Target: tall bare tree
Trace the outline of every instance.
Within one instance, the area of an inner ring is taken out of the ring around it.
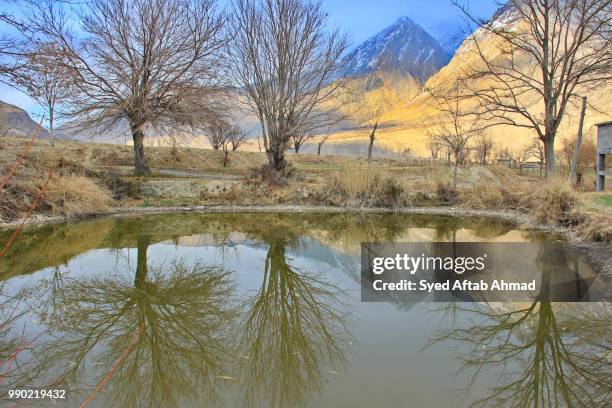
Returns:
[[[430,144],[437,144],[438,146],[446,148],[453,158],[453,188],[457,189],[457,179],[458,167],[465,159],[468,143],[474,138],[480,135],[486,125],[483,125],[478,114],[471,111],[466,111],[464,107],[465,98],[462,87],[457,83],[450,89],[437,89],[432,91],[432,94],[436,100],[435,106],[439,113],[437,120],[428,131],[430,139]]]
[[[50,146],[54,146],[54,126],[57,112],[57,108],[70,93],[73,78],[70,71],[63,65],[57,63],[58,58],[63,58],[59,49],[52,43],[37,42],[27,53],[26,62],[17,70],[18,74],[11,77],[11,82],[31,97],[45,110],[49,133]]]
[[[250,107],[261,123],[264,147],[271,167],[282,174],[286,166],[285,155],[291,136],[296,130],[307,131],[314,126],[322,126],[320,118],[329,116],[330,110],[337,110],[336,99],[343,89],[342,82],[336,80],[340,71],[341,58],[348,45],[347,37],[338,30],[329,27],[326,13],[321,9],[321,5],[307,0],[234,0],[232,30],[234,37],[230,53],[237,80],[245,92]]]
[[[546,174],[555,172],[554,150],[557,133],[569,106],[579,93],[587,94],[589,89],[608,83],[612,78],[612,2],[608,0],[507,0],[498,18],[488,22],[472,17],[466,6],[462,5],[460,0],[453,0],[469,17],[480,25],[482,30],[496,41],[500,55],[489,52],[482,40],[485,36],[473,36],[469,38],[481,63],[466,68],[463,76],[477,98],[485,120],[533,130],[543,142],[546,150]]]
[[[84,126],[102,128],[128,122],[133,140],[136,174],[150,173],[144,150],[145,131],[154,130],[159,133],[175,132],[182,126],[193,126],[216,115],[210,98],[219,91],[220,56],[226,41],[223,32],[223,18],[217,13],[214,0],[89,0],[84,3],[77,13],[66,13],[61,4],[51,1],[36,5],[31,13],[34,29],[47,40],[53,42],[67,58],[57,59],[58,63],[70,70],[75,80],[71,98],[67,103],[70,116]]]
[[[357,83],[353,90],[352,96],[353,102],[356,106],[354,110],[358,118],[369,130],[368,161],[372,159],[373,149],[377,134],[377,131],[385,111],[389,105],[387,97],[385,94],[384,81],[376,72],[372,72],[363,78],[355,80]]]

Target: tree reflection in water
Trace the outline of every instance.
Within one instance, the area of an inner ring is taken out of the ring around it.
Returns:
[[[342,299],[345,294],[338,288],[316,275],[299,270],[291,265],[285,250],[291,242],[275,237],[268,239],[269,247],[265,261],[264,273],[261,289],[248,302],[239,349],[244,355],[241,360],[245,399],[249,405],[258,403],[268,407],[302,406],[306,397],[320,392],[325,382],[325,376],[342,371],[346,364],[345,348],[351,343],[351,336],[347,327],[347,309]]]
[[[63,290],[65,306],[60,320],[50,320],[47,325],[63,336],[44,344],[42,355],[53,365],[53,371],[61,370],[56,384],[83,386],[83,378],[93,378],[97,381],[106,373],[112,377],[104,385],[105,405],[127,407],[150,406],[181,406],[181,400],[212,400],[215,395],[215,383],[219,377],[225,374],[231,357],[230,327],[239,312],[232,300],[233,290],[229,274],[219,269],[206,267],[199,264],[189,266],[179,261],[174,261],[164,268],[147,265],[147,250],[150,240],[146,235],[138,239],[137,266],[133,280],[122,276],[94,279],[65,279]],[[82,395],[92,392],[91,388]]]
[[[261,289],[241,305],[237,302],[229,274],[220,269],[174,261],[164,267],[152,266],[147,261],[147,252],[152,240],[145,234],[138,236],[136,268],[132,277],[119,273],[99,278],[63,276],[60,283],[55,273],[48,283],[39,287],[36,308],[39,317],[55,335],[36,348],[42,359],[30,362],[28,372],[48,373],[39,377],[38,383],[66,389],[83,400],[100,392],[99,398],[108,406],[126,407],[151,406],[166,407],[209,403],[222,394],[221,384],[227,384],[230,395],[241,395],[241,404],[277,407],[299,406],[310,396],[321,391],[326,377],[343,370],[346,364],[345,347],[352,342],[346,324],[348,309],[341,298],[347,294],[315,274],[301,271],[292,266],[286,249],[298,243],[298,238],[285,239],[279,231],[256,239],[268,245]],[[59,298],[62,307],[53,310]]]
[[[559,264],[548,259],[561,255],[556,251],[548,251],[544,245],[540,251],[538,263],[542,274],[542,285],[538,299],[530,304],[517,303],[487,304],[470,307],[463,304],[451,303],[447,306],[454,312],[459,310],[472,316],[469,324],[439,333],[429,345],[442,342],[467,345],[469,351],[459,357],[463,371],[471,372],[472,379],[466,391],[468,397],[471,388],[476,382],[489,379],[491,372],[498,372],[497,381],[487,396],[473,401],[472,407],[608,407],[612,396],[611,362],[610,358],[611,342],[609,331],[612,315],[607,304],[591,303],[578,304],[568,303],[554,303],[550,301],[550,282],[555,270],[549,266]]]

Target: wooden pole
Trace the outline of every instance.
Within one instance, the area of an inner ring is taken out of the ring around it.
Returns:
[[[571,187],[573,185],[576,179],[577,165],[578,160],[581,148],[582,139],[585,114],[586,113],[587,97],[582,97],[582,107],[577,137],[575,148],[573,155],[568,181]]]

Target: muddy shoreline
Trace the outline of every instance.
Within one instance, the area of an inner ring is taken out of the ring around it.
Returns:
[[[169,207],[115,207],[106,213],[93,215],[83,218],[71,218],[64,216],[34,215],[26,223],[23,229],[30,229],[49,224],[80,221],[84,219],[98,217],[123,217],[170,213],[211,213],[234,212],[291,213],[318,213],[385,214],[412,214],[492,218],[514,223],[518,229],[558,233],[562,235],[570,245],[588,251],[591,258],[602,270],[605,276],[612,278],[612,251],[609,244],[591,242],[584,239],[568,228],[536,223],[527,215],[512,211],[474,210],[456,206],[442,207],[412,207],[390,208],[346,207],[295,205],[245,206],[241,205],[207,205],[203,206]],[[0,223],[0,231],[14,229],[20,226],[21,220]]]

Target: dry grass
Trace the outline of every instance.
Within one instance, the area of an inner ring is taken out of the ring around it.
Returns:
[[[363,206],[396,207],[405,204],[405,187],[403,179],[377,169],[360,168],[349,171],[338,171],[332,174],[323,188],[321,195],[323,200],[332,205]]]
[[[72,217],[103,213],[108,211],[109,205],[111,201],[111,196],[109,192],[95,183],[94,181],[86,177],[73,175],[56,177],[50,182],[46,197],[47,204],[50,205],[53,212]]]
[[[156,197],[140,196],[141,185],[151,180],[163,181],[169,178],[187,179],[191,176],[159,174],[144,178],[131,177],[133,154],[130,146],[58,141],[54,150],[43,142],[35,143],[25,163],[5,190],[0,193],[0,221],[19,218],[39,193],[45,172],[51,167],[57,178],[52,181],[47,199],[37,210],[75,216],[104,212],[111,203],[109,194],[103,186],[108,186],[116,200],[115,205],[175,205],[232,204],[254,205],[291,203],[296,204],[375,207],[426,206],[457,204],[471,208],[487,210],[512,210],[531,215],[537,222],[583,228],[592,237],[610,237],[604,227],[610,224],[609,207],[592,199],[579,200],[580,194],[569,189],[563,179],[546,184],[529,177],[520,177],[513,170],[499,166],[466,166],[459,169],[458,192],[450,188],[451,168],[442,164],[420,164],[404,160],[374,159],[369,166],[364,158],[334,156],[288,155],[294,173],[290,177],[276,182],[261,174],[261,167],[266,161],[265,154],[253,152],[234,152],[228,169],[222,166],[222,153],[203,149],[160,147],[146,147],[152,170],[170,169],[195,173],[192,177],[199,178],[199,173],[224,180],[229,173],[238,181],[226,194],[202,194],[183,203],[181,197],[172,197],[177,203],[158,202]],[[4,169],[16,160],[27,140],[3,138],[0,153],[0,168]],[[608,215],[598,220],[590,216],[598,214]]]
[[[532,213],[539,222],[550,224],[559,224],[565,226],[573,226],[584,222],[584,215],[580,212],[581,203],[578,193],[570,188],[566,180],[556,179],[545,183],[540,183],[532,192],[528,192],[525,198],[527,205],[532,211]]]
[[[527,182],[516,179],[514,180],[506,180],[502,183],[496,183],[486,182],[477,184],[474,188],[463,191],[460,196],[460,203],[465,207],[480,209],[513,210],[525,211],[534,217],[536,221],[546,224],[568,226],[573,226],[581,223],[584,218],[581,211],[581,201],[578,193],[570,188],[566,180],[562,179],[556,179],[546,182],[542,181],[536,182]]]
[[[580,235],[592,241],[599,242],[612,242],[612,224],[610,216],[593,213],[587,213],[585,222],[579,227],[579,231]]]
[[[517,182],[506,182],[502,183],[498,182],[482,182],[477,184],[472,188],[461,192],[460,197],[460,203],[464,206],[475,209],[504,209],[513,210],[521,208],[522,198],[529,187]]]

